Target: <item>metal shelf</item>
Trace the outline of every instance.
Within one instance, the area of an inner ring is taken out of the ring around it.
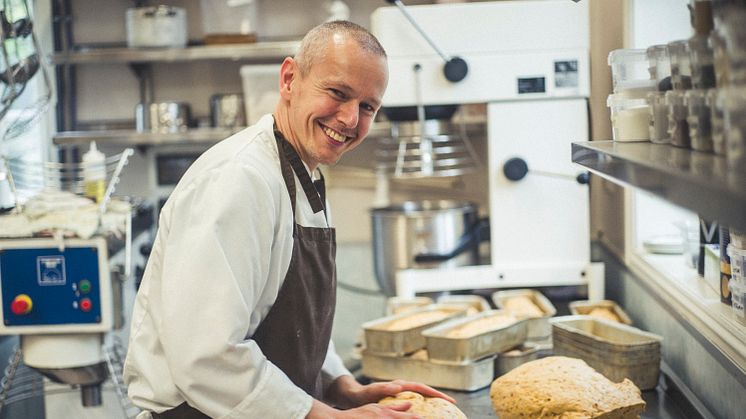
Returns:
[[[696,212],[701,216],[741,230],[746,230],[746,173],[738,173],[728,169],[726,160],[723,156],[674,147],[669,145],[646,142],[629,142],[596,141],[572,144],[572,161],[584,166],[593,172],[614,182],[642,189],[668,201]]]
[[[252,44],[196,46],[181,48],[85,48],[71,52],[56,53],[51,55],[51,60],[54,65],[67,64],[137,63],[154,62],[171,62],[209,60],[235,60],[250,61],[254,63],[278,63],[283,59],[296,53],[300,45],[300,41],[283,41],[279,42],[259,42]]]
[[[98,141],[102,144],[129,146],[148,146],[182,144],[211,143],[217,142],[243,129],[243,127],[235,128],[201,128],[180,132],[168,133],[146,132],[138,132],[134,130],[79,131],[69,131],[56,133],[53,138],[54,145],[76,145],[87,144],[91,141]]]

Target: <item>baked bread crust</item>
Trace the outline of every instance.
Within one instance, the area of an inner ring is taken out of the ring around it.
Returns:
[[[646,407],[640,391],[628,378],[620,383],[613,383],[579,359],[557,356],[553,356],[525,363],[493,381],[490,390],[490,395],[493,407],[498,417],[502,419],[525,419],[529,418],[556,419],[637,419]]]
[[[444,399],[435,397],[425,397],[417,393],[409,391],[405,391],[398,394],[394,397],[386,397],[378,403],[384,406],[398,404],[402,402],[409,402],[412,404],[410,408],[407,412],[416,414],[423,419],[467,419],[466,415],[456,406]]]
[[[622,322],[618,315],[610,308],[606,307],[594,307],[588,314],[588,315],[596,317],[613,321],[618,323]]]

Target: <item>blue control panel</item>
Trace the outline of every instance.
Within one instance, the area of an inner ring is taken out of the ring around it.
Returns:
[[[47,248],[0,249],[0,280],[2,307],[5,327],[74,324],[93,324],[101,322],[101,294],[99,268],[99,249],[95,247],[67,247],[62,251],[53,247]]]

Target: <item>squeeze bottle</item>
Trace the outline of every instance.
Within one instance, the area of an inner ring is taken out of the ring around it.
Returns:
[[[101,202],[104,196],[106,185],[106,178],[105,155],[97,149],[95,141],[91,141],[89,150],[83,154],[82,158],[83,166],[83,173],[85,196],[92,198],[97,202]]]

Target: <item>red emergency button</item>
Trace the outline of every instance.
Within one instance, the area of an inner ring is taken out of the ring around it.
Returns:
[[[86,298],[83,298],[80,302],[80,308],[83,312],[87,312],[91,311],[92,307],[92,303],[90,299]]]
[[[32,300],[28,295],[24,294],[20,294],[15,297],[11,304],[11,312],[16,315],[25,315],[31,312],[32,308]]]

